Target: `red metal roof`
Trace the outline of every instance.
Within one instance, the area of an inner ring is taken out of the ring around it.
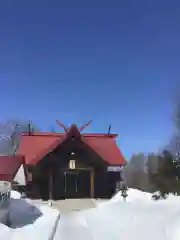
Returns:
[[[24,156],[20,156],[16,155],[17,156],[0,156],[0,181],[11,181],[13,180],[21,165],[25,163]]]
[[[33,135],[29,135],[25,134],[22,135],[17,153],[25,156],[26,164],[35,164],[41,160],[48,152],[53,150],[65,140],[68,136],[68,134],[62,133],[33,133]],[[119,164],[121,165],[126,163],[126,162],[120,150],[116,144],[115,137],[117,137],[117,134],[82,134],[80,139],[84,142],[109,164]],[[73,131],[78,133],[78,130],[74,124],[69,131],[69,132]]]
[[[117,145],[115,139],[106,137],[107,138],[100,138],[96,137],[92,138],[88,137],[86,138],[85,136],[85,142],[96,152],[107,162],[110,164],[117,165],[123,165],[127,162],[126,161],[120,150]]]
[[[17,149],[17,154],[20,154],[25,156],[25,160],[26,164],[35,164],[41,160],[49,151],[53,150],[56,146],[60,145],[65,135],[64,135],[60,137],[40,135],[36,136],[36,135],[27,136],[29,135],[23,135],[21,138],[18,150]]]

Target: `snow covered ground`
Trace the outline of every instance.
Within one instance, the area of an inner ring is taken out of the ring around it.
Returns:
[[[62,239],[65,240],[81,240],[85,239],[90,240],[137,240],[150,240],[154,239],[161,240],[180,240],[180,197],[171,196],[166,200],[153,201],[151,198],[151,194],[142,192],[137,190],[130,189],[129,192],[127,202],[124,202],[119,192],[112,200],[98,204],[97,208],[82,211],[68,215],[62,215],[55,236],[54,240]]]
[[[12,199],[10,204],[9,213],[9,220],[11,224],[10,228],[4,225],[5,224],[0,224],[0,239],[5,240],[26,240],[24,239],[31,240],[49,240],[52,234],[53,229],[57,220],[59,216],[59,212],[55,209],[53,209],[45,205],[40,206],[36,206],[32,204],[30,200],[20,199],[20,194],[16,192],[12,191],[11,194]]]
[[[11,240],[21,240],[26,239],[41,240],[49,240],[55,225],[57,223],[56,231],[53,240],[107,240],[150,240],[154,239],[161,240],[180,240],[180,197],[171,195],[165,200],[152,201],[151,196],[153,195],[136,190],[130,189],[128,192],[128,198],[126,202],[123,201],[120,192],[110,200],[98,203],[96,208],[83,210],[78,212],[61,213],[60,220],[58,211],[45,205],[33,205],[31,201],[20,199],[17,193],[13,193],[14,197],[11,202],[10,211],[10,219],[12,222],[11,229],[0,223],[0,239]]]

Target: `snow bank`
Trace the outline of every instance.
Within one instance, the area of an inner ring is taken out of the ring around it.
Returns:
[[[39,208],[42,214],[39,218],[37,218],[35,222],[31,224],[24,226],[24,227],[12,230],[13,232],[13,240],[25,240],[23,239],[30,240],[49,240],[58,217],[59,217],[59,213],[57,210],[50,208],[47,206],[43,206]],[[7,237],[6,240],[8,240]]]
[[[134,239],[143,240],[145,239],[148,240],[156,239],[161,240],[180,240],[180,208],[179,204],[180,200],[180,197],[174,196],[171,195],[167,200],[159,201],[155,201],[151,200],[151,194],[131,189],[128,196],[129,200],[126,202],[122,201],[122,199],[119,193],[112,199],[106,203],[99,204],[97,208],[84,211],[79,213],[81,217],[88,227],[88,231],[91,239],[96,240],[110,240],[108,239],[117,240],[136,240]]]
[[[29,202],[23,199],[12,199],[10,203],[9,210],[9,219],[12,224],[11,227],[14,228],[19,228],[24,226],[28,224],[31,224],[38,218],[42,215],[41,211],[34,205],[29,201]]]
[[[19,192],[12,190],[11,191],[10,197],[14,199],[20,199],[21,198],[21,194]]]
[[[168,219],[171,218],[172,213],[171,209],[163,207],[163,208],[156,207],[152,205],[138,204],[137,202],[133,202],[129,203],[115,201],[117,202],[112,202],[108,205],[104,205],[96,209],[92,209],[84,213],[84,217],[89,230],[94,240],[107,240],[111,239],[116,240],[132,240],[136,239],[141,240],[150,240],[154,239],[163,240],[168,239],[166,235],[167,228],[169,223]]]
[[[150,200],[152,200],[152,194],[150,193],[144,192],[139,190],[133,189],[128,189],[127,193],[128,193],[127,201],[129,202],[137,200],[145,201]],[[121,197],[121,192],[119,192],[110,200],[112,201],[116,201],[123,200],[122,195]]]
[[[59,217],[59,213],[58,211],[47,206],[37,206],[32,204],[30,200],[18,199],[18,195],[17,192],[13,192],[13,197],[17,197],[16,199],[11,199],[10,205],[9,208],[9,219],[11,224],[10,228],[2,224],[0,224],[0,239],[13,240],[25,240],[23,239],[32,240],[44,240],[49,239],[49,238],[52,233],[53,229],[58,217]]]
[[[165,200],[153,201],[151,198],[152,194],[146,193],[137,190],[129,189],[127,202],[123,201],[119,193],[106,203],[99,204],[96,208],[68,214],[62,214],[58,226],[54,239],[72,240],[110,240],[136,240],[150,240],[154,239],[161,240],[180,240],[180,197],[171,195]],[[0,224],[0,239],[13,240],[42,240],[48,240],[56,223],[60,213],[58,211],[47,206],[33,206],[31,202],[23,199],[13,199],[11,205],[12,210],[11,217],[11,221],[13,218],[14,226],[19,227],[13,230]],[[23,219],[24,227],[22,224],[21,219]]]

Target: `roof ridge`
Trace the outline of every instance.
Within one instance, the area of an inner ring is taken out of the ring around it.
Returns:
[[[53,133],[49,132],[35,132],[30,135],[27,133],[22,133],[22,136],[27,136],[31,137],[35,136],[50,137],[57,137],[66,135],[66,133],[55,133],[51,132]],[[110,138],[120,136],[117,134],[110,133],[112,134],[104,133],[82,133],[81,135],[85,137],[108,137]]]

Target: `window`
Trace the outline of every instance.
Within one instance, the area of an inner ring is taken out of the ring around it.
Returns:
[[[69,160],[69,169],[75,169],[75,162],[77,161],[73,160]]]
[[[28,182],[32,182],[32,173],[29,172],[28,175]]]

